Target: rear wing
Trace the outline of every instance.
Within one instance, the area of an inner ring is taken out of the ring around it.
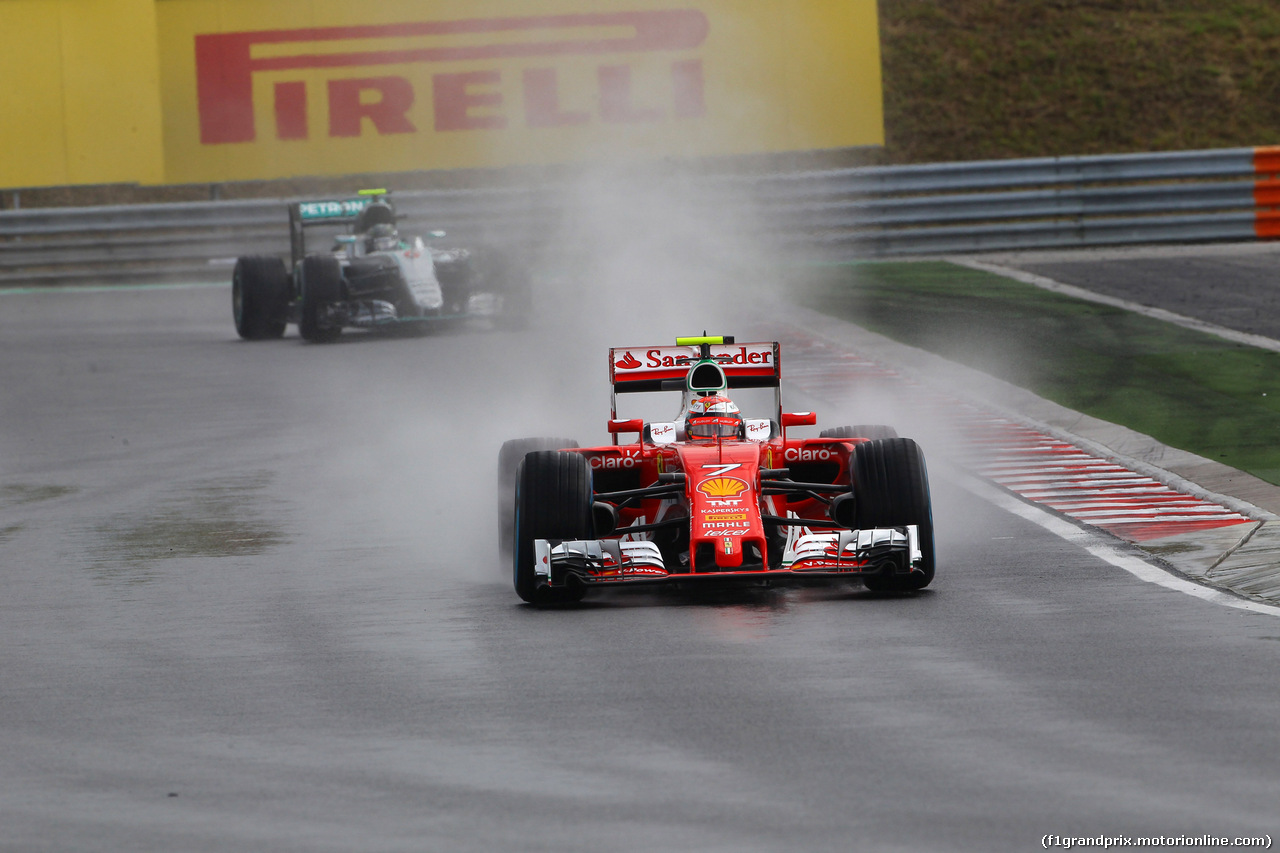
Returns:
[[[291,203],[288,208],[290,229],[291,254],[295,265],[306,256],[305,230],[315,226],[338,226],[351,225],[350,232],[355,233],[366,230],[373,224],[396,224],[396,212],[384,190],[362,190],[360,197],[352,198],[309,201]]]
[[[609,353],[609,373],[613,396],[612,415],[617,415],[616,394],[625,393],[686,390],[686,377],[691,369],[702,360],[701,345],[678,345],[672,346],[610,348]],[[730,343],[709,345],[709,355],[723,371],[729,389],[754,388],[774,388],[779,413],[781,410],[780,387],[780,345],[776,342]]]

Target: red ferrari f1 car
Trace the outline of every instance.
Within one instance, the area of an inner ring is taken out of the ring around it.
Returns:
[[[874,591],[913,591],[929,585],[935,574],[934,539],[929,482],[920,446],[886,426],[846,426],[823,431],[818,438],[791,438],[787,429],[816,424],[815,414],[782,411],[780,349],[778,342],[735,343],[732,337],[678,338],[676,346],[615,348],[608,351],[612,396],[609,446],[581,447],[569,439],[528,438],[505,442],[499,454],[500,543],[511,551],[515,591],[524,601],[539,604],[580,600],[589,590],[662,584],[673,585],[736,582],[788,584],[858,580]],[[682,393],[681,419],[669,423],[618,418],[618,394],[676,390]],[[740,388],[774,388],[775,417],[745,419],[727,393]]]

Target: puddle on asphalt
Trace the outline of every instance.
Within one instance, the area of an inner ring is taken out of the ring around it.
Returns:
[[[116,583],[145,583],[158,577],[154,563],[175,558],[250,556],[260,554],[289,541],[282,529],[269,520],[269,499],[262,493],[272,478],[267,473],[202,481],[183,488],[175,488],[162,495],[160,505],[148,514],[130,513],[117,516],[98,526],[95,531],[106,541],[94,561],[93,572],[99,579]]]
[[[53,485],[7,484],[0,487],[0,511],[59,498],[77,491],[75,487]],[[10,541],[25,529],[26,525],[20,523],[0,527],[0,545]]]
[[[1191,543],[1173,543],[1152,545],[1154,544],[1144,543],[1139,546],[1144,550],[1156,556],[1162,556],[1182,554],[1194,552],[1202,550],[1203,546]]]
[[[50,485],[12,484],[0,486],[0,509],[7,509],[18,506],[58,498],[77,491],[73,487]]]

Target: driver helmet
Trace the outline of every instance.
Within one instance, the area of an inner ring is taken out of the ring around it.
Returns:
[[[389,224],[374,225],[367,233],[366,242],[366,251],[380,251],[395,250],[399,248],[400,241],[395,227]]]
[[[689,439],[737,438],[742,434],[743,422],[739,408],[730,398],[720,395],[712,395],[694,399],[690,405],[685,422],[685,432]]]

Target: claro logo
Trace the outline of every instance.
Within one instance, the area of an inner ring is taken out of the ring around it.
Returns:
[[[622,455],[618,456],[608,455],[598,455],[589,457],[589,466],[595,469],[629,469],[635,467],[640,464],[640,460],[630,455]]]
[[[802,461],[800,462],[827,461],[838,458],[838,454],[826,448],[809,449],[795,448],[789,448],[784,451],[783,457],[785,461],[789,462]]]
[[[701,47],[709,34],[709,22],[702,11],[687,9],[573,14],[195,35],[198,104],[202,144],[250,143],[256,139],[253,75],[310,69],[335,69],[326,86],[329,137],[358,137],[366,117],[379,134],[419,132],[410,111],[420,96],[412,80],[402,76],[343,75],[338,69],[419,63],[470,63],[470,70],[441,71],[431,75],[432,119],[435,131],[500,130],[520,121],[528,128],[574,126],[596,121],[617,124],[695,118],[706,115],[702,62],[696,58],[676,58],[664,68],[670,79],[666,102],[639,103],[632,89],[633,66],[620,55],[685,51]],[[273,87],[276,137],[285,141],[311,137],[306,80],[279,80]],[[588,109],[562,106],[556,57],[617,56],[595,68],[596,102]],[[478,61],[528,59],[520,73],[521,104],[504,103],[502,69],[475,69]]]

